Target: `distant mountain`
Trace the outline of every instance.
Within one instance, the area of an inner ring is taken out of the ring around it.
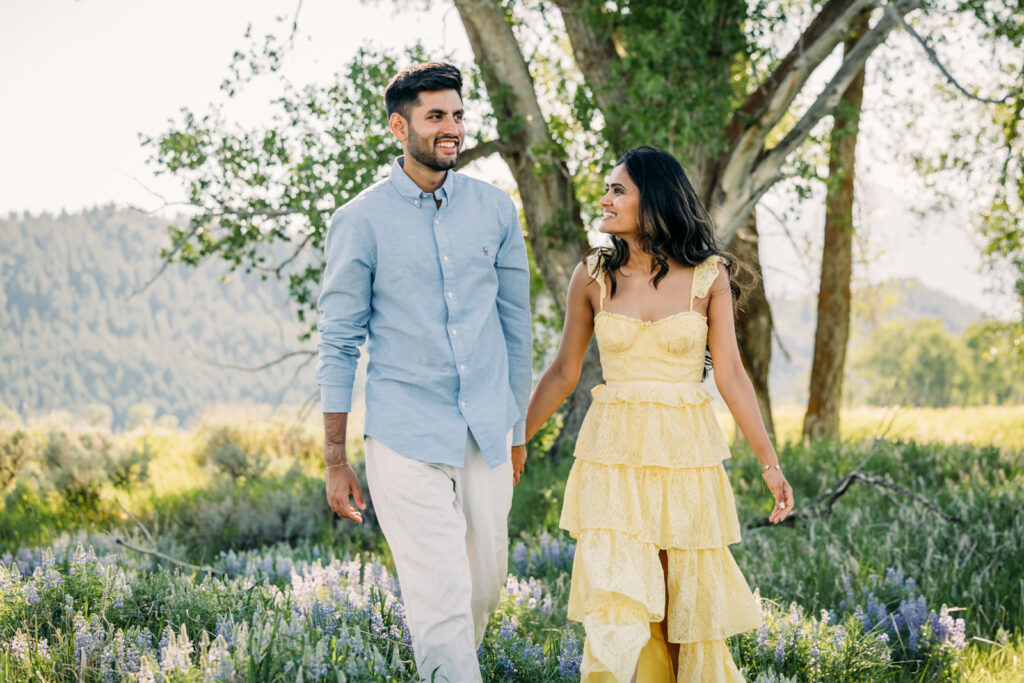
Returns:
[[[282,284],[252,276],[230,275],[224,263],[207,263],[197,269],[178,264],[170,266],[150,287],[130,298],[160,270],[160,249],[168,244],[167,219],[104,206],[77,214],[10,215],[0,223],[0,401],[24,415],[64,409],[81,415],[88,403],[109,405],[116,424],[123,424],[133,404],[152,403],[158,414],[171,413],[184,420],[211,403],[301,402],[314,391],[312,363],[303,369],[291,390],[287,388],[303,356],[256,373],[230,369],[223,365],[253,367],[272,360],[289,350],[316,348],[310,342],[298,343],[299,328]]]
[[[851,323],[851,336],[848,358],[855,353],[877,325],[896,319],[910,321],[928,317],[939,318],[948,332],[959,336],[969,324],[984,318],[981,310],[950,295],[927,287],[915,279],[893,279],[880,284],[858,289],[853,294],[853,315]],[[777,338],[773,340],[773,351],[769,382],[773,401],[781,403],[806,403],[813,351],[816,322],[816,299],[812,297],[773,301],[771,307]]]

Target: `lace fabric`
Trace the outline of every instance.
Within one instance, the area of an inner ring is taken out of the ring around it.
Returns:
[[[691,310],[650,322],[603,311],[606,288],[599,255],[588,258],[588,271],[601,286],[601,310],[595,318],[595,329],[606,383],[593,389],[593,403],[581,427],[566,488],[560,525],[578,539],[569,602],[569,618],[583,623],[588,634],[581,669],[583,680],[629,681],[638,665],[664,672],[667,651],[653,628],[667,616],[669,641],[682,644],[677,681],[742,681],[722,639],[760,625],[760,610],[727,546],[741,540],[734,496],[722,463],[730,452],[710,404],[710,396],[699,385],[707,336],[706,318],[692,311],[693,299],[706,297],[723,259],[714,255],[694,269]],[[665,572],[658,554],[664,549],[669,563]],[[652,675],[651,680],[664,680],[664,674]]]

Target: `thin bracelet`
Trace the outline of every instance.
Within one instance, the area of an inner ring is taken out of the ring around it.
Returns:
[[[346,461],[345,463],[330,465],[326,465],[325,470],[329,471],[333,469],[340,469],[347,466],[348,464]]]
[[[781,472],[781,466],[777,463],[775,464],[770,464],[762,466],[761,471],[762,469],[762,474],[773,468]]]

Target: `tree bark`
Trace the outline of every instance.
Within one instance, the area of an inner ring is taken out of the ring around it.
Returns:
[[[729,250],[753,270],[757,276],[756,284],[745,294],[736,317],[736,335],[744,367],[752,382],[764,423],[770,437],[774,442],[775,434],[768,383],[773,322],[763,283],[762,271],[759,258],[759,239],[755,217],[752,213],[737,232],[729,245]],[[738,427],[736,431],[737,441],[743,436]]]
[[[840,413],[846,352],[849,336],[851,305],[853,214],[855,170],[855,153],[866,71],[862,68],[844,93],[834,116],[834,122],[830,137],[830,158],[821,275],[817,306],[817,320],[808,405],[803,425],[803,437],[808,438],[835,438],[839,436]],[[868,30],[868,16],[865,12],[858,19],[844,45],[844,53],[848,54]]]

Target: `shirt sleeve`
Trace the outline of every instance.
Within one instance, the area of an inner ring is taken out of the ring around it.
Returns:
[[[498,280],[497,307],[507,348],[509,363],[509,383],[522,417],[513,427],[513,445],[525,444],[525,420],[532,383],[532,321],[530,309],[530,278],[526,249],[517,210],[511,200],[506,198],[502,211],[502,220],[505,230],[499,249],[496,263]]]
[[[371,309],[370,302],[374,265],[373,252],[361,221],[349,219],[342,208],[332,218],[325,244],[325,267],[322,289],[318,304],[319,314],[319,361],[317,369],[317,382],[320,388],[322,413],[350,413],[352,390],[361,346],[366,339],[368,322]]]

